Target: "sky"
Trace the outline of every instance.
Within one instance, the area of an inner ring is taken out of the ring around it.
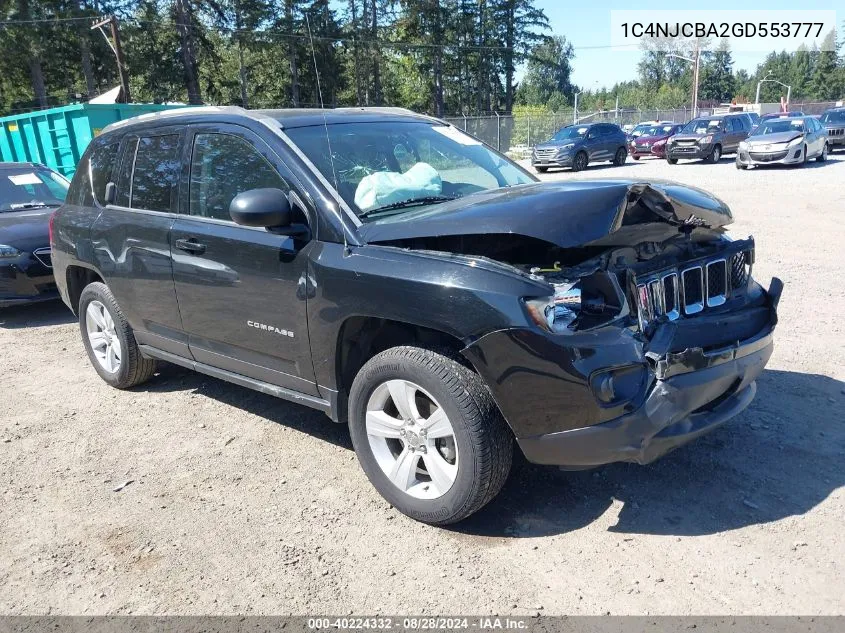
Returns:
[[[685,6],[677,1],[663,2],[651,0],[638,0],[634,3],[617,0],[608,0],[575,4],[561,0],[536,0],[536,6],[544,10],[552,27],[549,33],[555,35],[564,35],[575,47],[573,82],[583,89],[593,90],[604,87],[610,88],[616,82],[635,79],[637,75],[637,64],[640,59],[640,52],[637,47],[613,48],[594,48],[600,46],[609,46],[611,39],[610,11],[614,9],[659,10],[677,10]],[[749,0],[739,3],[734,0],[708,0],[696,7],[711,10],[745,9],[790,10],[802,9],[836,10],[838,25],[845,19],[845,0]],[[733,51],[734,70],[742,68],[752,72],[766,56],[766,52],[741,52]]]

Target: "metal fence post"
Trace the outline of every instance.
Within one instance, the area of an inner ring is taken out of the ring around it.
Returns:
[[[530,149],[531,145],[531,121],[530,114],[528,114],[526,118],[527,118],[527,145]],[[515,123],[514,126],[515,128]]]
[[[497,151],[500,151],[500,134],[501,130],[500,123],[500,119],[499,115],[497,111],[493,111],[496,116],[497,130]]]
[[[464,113],[463,117],[464,121],[464,130],[466,133],[467,129],[467,117]]]

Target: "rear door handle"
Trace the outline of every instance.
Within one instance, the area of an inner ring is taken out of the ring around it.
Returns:
[[[187,239],[177,239],[175,242],[176,247],[181,250],[196,254],[201,254],[205,252],[206,246],[193,238]]]

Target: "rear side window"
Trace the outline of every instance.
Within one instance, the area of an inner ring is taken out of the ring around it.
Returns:
[[[254,146],[244,139],[234,135],[219,133],[200,133],[195,136],[191,161],[189,214],[197,216],[231,221],[228,209],[233,198],[240,193],[257,188],[276,188],[287,192],[290,188],[271,164]]]
[[[82,206],[94,206],[95,202],[99,206],[103,206],[105,186],[111,179],[119,145],[119,141],[105,144],[99,143],[92,145],[91,150],[80,162],[75,173],[71,186],[68,192],[68,202]]]
[[[129,204],[130,208],[167,212],[172,210],[177,191],[180,168],[179,145],[179,134],[173,134],[149,137],[139,137],[129,193]]]

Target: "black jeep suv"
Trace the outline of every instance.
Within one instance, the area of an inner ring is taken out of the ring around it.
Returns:
[[[706,192],[675,184],[612,180],[543,183],[479,141],[438,120],[398,110],[372,109],[246,111],[235,108],[203,108],[168,112],[113,124],[91,143],[73,180],[66,204],[55,215],[52,247],[55,274],[63,299],[79,317],[82,339],[94,369],[112,386],[128,389],[152,377],[160,359],[325,411],[334,421],[347,423],[363,470],[382,495],[408,516],[437,525],[461,520],[489,502],[503,486],[511,464],[514,438],[529,461],[580,469],[617,461],[645,463],[713,429],[744,409],[755,395],[755,380],[770,357],[780,281],[765,290],[751,278],[754,241],[728,239],[729,208]]]

